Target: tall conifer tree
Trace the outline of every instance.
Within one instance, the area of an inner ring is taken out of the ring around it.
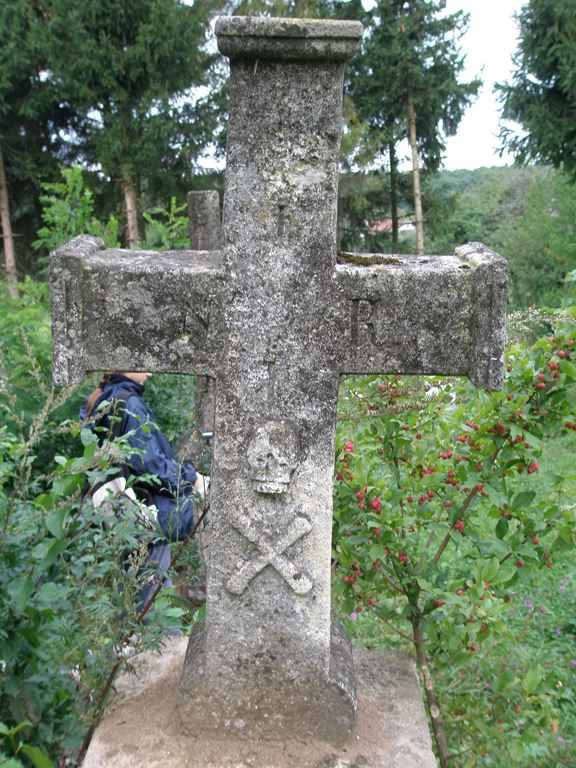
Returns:
[[[20,207],[32,208],[40,190],[41,181],[49,180],[57,171],[57,159],[59,150],[58,129],[72,118],[60,100],[46,72],[46,55],[44,30],[46,21],[46,6],[38,0],[11,0],[0,4],[0,218],[5,268],[9,293],[13,296],[18,295],[17,282],[18,271],[14,243],[12,213],[15,207],[15,190],[19,191]]]
[[[459,78],[464,65],[458,46],[458,39],[466,29],[467,17],[461,12],[445,14],[446,0],[379,0],[371,12],[363,14],[359,0],[341,8],[343,13],[363,20],[366,28],[361,52],[349,67],[349,89],[360,115],[380,134],[382,152],[388,153],[391,179],[391,213],[394,229],[393,241],[397,242],[397,222],[398,216],[396,199],[398,154],[398,144],[407,138],[411,148],[415,213],[418,251],[423,253],[424,243],[420,180],[420,169],[437,170],[441,164],[446,137],[455,133],[466,108],[480,86],[480,80],[461,82]]]
[[[534,160],[565,168],[576,179],[576,3],[572,0],[530,0],[519,13],[520,37],[514,60],[516,68],[511,82],[499,86],[501,101],[503,105],[502,118],[518,122],[523,130],[519,131],[513,126],[504,126],[501,133],[504,145],[522,162]]]
[[[49,0],[51,11],[49,28],[51,73],[66,99],[82,112],[83,120],[75,136],[78,150],[86,160],[99,164],[107,175],[121,185],[125,201],[128,245],[134,248],[139,238],[138,215],[138,196],[142,184],[151,184],[163,173],[185,173],[211,136],[211,124],[195,100],[190,88],[207,83],[209,58],[204,49],[210,11],[219,4],[214,0],[196,0],[191,6],[177,0],[74,0]]]

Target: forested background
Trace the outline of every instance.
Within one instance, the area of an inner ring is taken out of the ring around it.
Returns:
[[[145,627],[134,603],[143,578],[147,536],[128,514],[112,527],[91,504],[87,489],[108,470],[111,460],[78,421],[78,408],[93,380],[74,390],[56,390],[51,386],[48,253],[79,233],[95,234],[111,246],[164,250],[187,246],[186,192],[195,189],[223,189],[222,161],[226,140],[227,65],[217,53],[211,29],[218,14],[258,14],[360,19],[366,28],[361,49],[346,71],[338,222],[340,250],[448,254],[465,241],[481,241],[509,259],[509,339],[503,392],[480,393],[463,380],[382,376],[342,381],[335,473],[334,608],[357,643],[411,650],[426,673],[425,697],[439,765],[555,768],[574,765],[576,732],[575,584],[576,477],[572,457],[576,448],[576,329],[576,0],[527,0],[519,14],[513,77],[497,86],[503,117],[501,141],[517,158],[517,166],[443,171],[444,147],[480,88],[480,79],[465,80],[460,43],[468,22],[464,13],[446,14],[444,0],[377,0],[367,12],[359,0],[122,0],[6,0],[0,4],[0,218],[3,273],[0,288],[0,767],[78,765],[106,704],[116,675],[140,649],[158,648],[167,629],[189,630],[204,610],[185,593],[163,590]],[[195,419],[192,378],[157,376],[146,392],[169,439],[176,445]],[[198,559],[193,541],[174,552],[175,578],[196,578]],[[198,459],[209,472],[209,452]]]

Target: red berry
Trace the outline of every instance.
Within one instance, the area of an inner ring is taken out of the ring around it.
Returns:
[[[347,453],[351,453],[354,451],[354,447],[352,441],[346,441],[344,445],[344,451]]]
[[[545,374],[543,373],[538,373],[537,375],[537,379],[543,381],[545,380]]]
[[[364,491],[360,490],[361,491],[357,491],[355,495],[357,499],[361,501],[364,497]]]
[[[463,531],[465,527],[464,521],[462,520],[457,520],[454,524],[454,529],[458,531]]]
[[[539,390],[541,390],[545,389],[546,384],[543,382],[539,381],[534,384],[534,387]]]
[[[464,591],[460,588],[458,588],[455,593],[458,596],[462,596]]]
[[[537,537],[533,537],[532,539],[532,543],[535,545],[538,545],[539,543],[539,539]]]
[[[381,501],[380,497],[376,497],[371,503],[371,505],[372,509],[376,510],[380,509],[381,505]]]
[[[471,643],[470,647],[469,647],[471,652],[473,653],[476,652],[477,648],[477,644],[475,643]]]
[[[546,563],[547,568],[553,568],[553,564],[551,560],[547,560],[549,561]]]
[[[539,470],[539,466],[538,464],[534,462],[535,463],[530,464],[528,468],[528,473],[531,474]]]
[[[372,529],[372,533],[376,536],[380,536],[382,533],[381,529],[377,528],[373,528],[375,529]]]
[[[523,567],[524,564],[522,560],[521,561],[520,559],[516,561],[516,566],[519,568]]]
[[[412,496],[407,496],[406,499],[407,502],[412,503],[414,500]]]
[[[362,576],[362,570],[358,568],[357,567],[354,571],[354,574],[357,576]]]
[[[423,439],[421,438],[423,437],[421,433],[417,433],[415,437],[416,437],[417,440]]]
[[[479,483],[475,485],[475,490],[480,491],[482,491],[484,487],[484,485],[483,483]]]
[[[351,575],[348,575],[343,577],[343,581],[348,584],[354,584],[355,580],[355,577]]]
[[[405,563],[408,561],[408,556],[406,552],[400,552],[399,555],[399,561],[404,564]]]
[[[409,430],[409,426],[407,424],[403,424],[402,426],[401,424],[401,429],[405,431],[408,430]]]
[[[436,607],[441,607],[446,603],[442,600],[440,599],[436,599],[438,600],[435,600],[434,605]]]
[[[345,478],[341,472],[338,472],[336,476],[336,480],[341,481]]]

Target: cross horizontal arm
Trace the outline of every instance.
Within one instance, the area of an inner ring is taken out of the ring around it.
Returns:
[[[53,379],[56,384],[69,385],[80,382],[87,370],[136,370],[212,374],[217,347],[223,273],[218,252],[169,251],[163,252],[106,249],[97,237],[79,236],[52,254],[51,282],[53,323]]]
[[[340,327],[338,359],[341,373],[381,373],[466,375],[478,386],[494,390],[501,386],[502,356],[504,352],[507,266],[504,259],[479,243],[472,243],[457,249],[455,256],[358,255],[342,254],[336,273],[340,303],[338,323]]]

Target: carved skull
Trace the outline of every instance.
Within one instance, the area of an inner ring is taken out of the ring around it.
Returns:
[[[289,486],[292,474],[297,464],[298,458],[298,442],[296,429],[290,422],[280,420],[276,421],[268,420],[256,427],[248,447],[248,461],[253,488],[259,493],[266,494],[281,494],[286,492]]]

